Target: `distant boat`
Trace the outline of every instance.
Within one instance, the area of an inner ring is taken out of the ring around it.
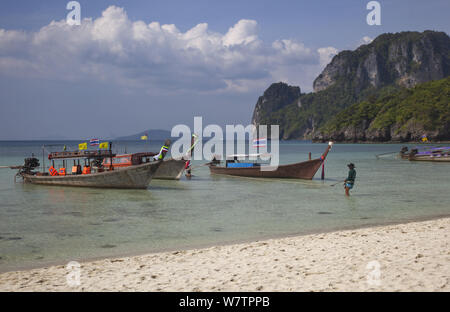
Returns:
[[[398,155],[403,159],[407,159],[411,161],[420,161],[443,162],[450,162],[450,147],[430,147],[425,149],[419,150],[418,148],[414,148],[409,151],[407,147],[403,147]]]
[[[325,160],[329,151],[332,147],[333,143],[329,142],[328,146],[320,158],[307,160],[307,161],[273,167],[274,170],[270,171],[261,171],[261,164],[256,162],[240,161],[250,156],[257,157],[264,156],[260,154],[246,155],[248,154],[240,155],[228,155],[224,166],[220,166],[220,160],[213,160],[209,165],[211,174],[216,174],[247,177],[272,178],[306,179],[311,180]]]
[[[117,141],[137,141],[142,140],[143,135],[148,137],[144,140],[148,140],[150,139],[153,141],[158,140],[158,141],[162,140],[163,141],[167,138],[171,138],[171,131],[165,130],[153,129],[149,129],[132,135],[116,137],[114,140]]]

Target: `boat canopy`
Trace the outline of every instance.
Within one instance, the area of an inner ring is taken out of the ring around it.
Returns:
[[[269,153],[255,153],[251,154],[235,154],[227,155],[226,158],[229,159],[239,158],[240,159],[250,158],[267,157],[271,157],[271,154]]]
[[[108,150],[83,150],[81,151],[73,151],[53,152],[49,153],[48,158],[49,160],[54,159],[76,158],[101,158],[114,156],[117,155]]]
[[[158,154],[151,152],[139,152],[141,153],[125,154],[120,154],[113,157],[112,158],[112,163],[114,167],[125,167],[133,165],[137,165],[141,164],[145,162],[149,162],[151,158]],[[106,159],[105,157],[102,165],[107,166],[111,165],[111,158],[106,157]]]

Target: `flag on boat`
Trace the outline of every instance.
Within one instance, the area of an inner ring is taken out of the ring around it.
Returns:
[[[91,139],[90,142],[90,146],[98,146],[100,142],[99,143],[99,139]]]
[[[141,136],[141,140],[148,140],[148,135],[146,132],[145,134]]]
[[[253,142],[253,147],[265,147],[267,144],[267,139],[265,138],[262,138],[258,139],[254,139]]]
[[[167,153],[169,149],[168,147],[164,145],[160,150],[160,151],[157,155],[153,156],[155,160],[162,160],[164,158],[166,151]]]
[[[82,143],[78,144],[78,149],[81,150],[86,150],[87,148],[87,142]]]
[[[109,146],[108,142],[103,142],[99,144],[99,148],[102,149],[108,149],[109,147]]]

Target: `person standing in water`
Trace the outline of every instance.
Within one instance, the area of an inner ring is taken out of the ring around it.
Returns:
[[[346,196],[350,196],[349,192],[353,187],[355,181],[356,175],[355,165],[352,163],[351,163],[347,165],[349,169],[348,176],[346,180],[344,181],[345,193]]]

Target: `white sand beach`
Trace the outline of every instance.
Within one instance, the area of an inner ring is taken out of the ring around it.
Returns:
[[[68,271],[64,265],[0,274],[0,291],[450,291],[450,217],[434,220],[292,237],[191,250],[158,253],[139,256],[108,259],[81,263],[80,286],[69,286],[66,279]]]

